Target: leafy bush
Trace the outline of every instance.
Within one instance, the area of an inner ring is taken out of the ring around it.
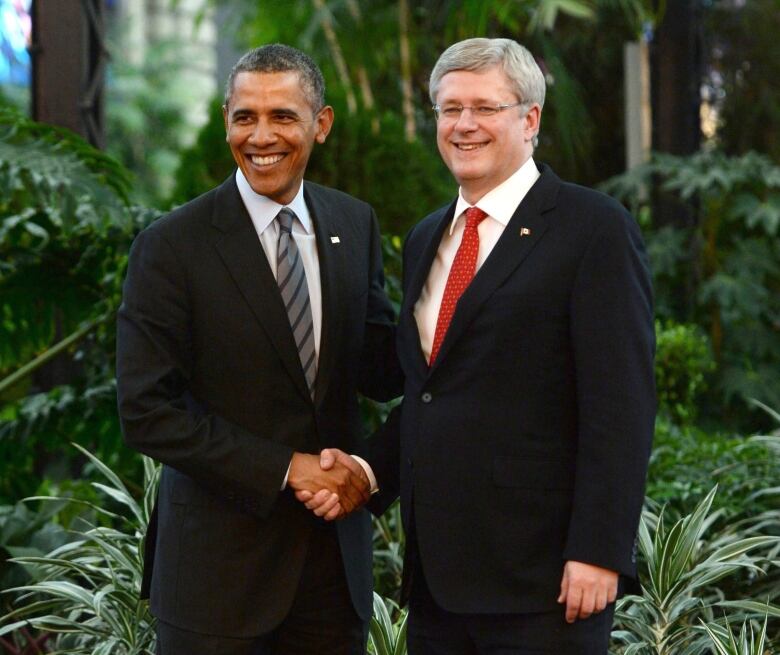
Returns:
[[[693,426],[680,426],[660,416],[656,424],[655,438],[648,473],[647,496],[662,504],[668,504],[667,513],[672,511],[676,517],[690,512],[715,482],[728,493],[719,494],[714,500],[715,508],[724,510],[729,518],[754,516],[762,512],[777,509],[778,500],[769,493],[780,479],[780,458],[774,448],[780,447],[780,438],[769,435],[749,437],[709,432]]]
[[[79,531],[75,540],[51,551],[48,555],[15,557],[12,561],[25,566],[34,578],[33,582],[7,590],[6,593],[21,594],[16,601],[17,608],[0,619],[0,637],[28,626],[58,634],[55,648],[77,655],[151,655],[154,651],[154,620],[149,611],[147,601],[140,599],[143,564],[143,542],[157,489],[160,468],[144,457],[144,496],[140,503],[136,501],[116,474],[93,455],[77,446],[105,478],[105,482],[92,484],[101,497],[101,505],[81,501],[97,514],[115,525],[104,526],[88,523]],[[119,513],[108,510],[105,505],[119,504],[124,511]],[[32,500],[63,500],[36,498]]]
[[[616,609],[613,642],[621,646],[618,652],[628,655],[709,655],[713,644],[710,634],[722,634],[722,628],[728,625],[728,618],[720,619],[716,616],[727,609],[742,610],[752,616],[780,616],[780,607],[738,600],[726,604],[715,583],[744,570],[756,575],[763,573],[762,566],[780,563],[774,554],[780,544],[780,537],[760,533],[760,522],[738,527],[728,527],[705,539],[704,534],[717,519],[717,513],[709,513],[717,488],[713,488],[701,501],[692,512],[668,526],[664,513],[645,512],[639,531],[639,547],[644,565],[640,570],[642,595],[627,595],[620,600]]]
[[[775,408],[780,406],[780,268],[780,169],[765,157],[752,152],[737,158],[715,152],[700,152],[688,157],[655,154],[652,161],[606,183],[604,189],[632,205],[636,215],[648,217],[649,213],[642,200],[653,180],[658,180],[662,191],[674,195],[691,207],[698,220],[694,226],[661,225],[660,217],[649,217],[646,234],[657,296],[657,312],[661,318],[700,325],[709,336],[718,370],[713,389],[718,395],[710,400],[708,414],[728,419],[739,418],[743,426],[757,427],[756,414],[747,422],[745,399],[756,398]]]
[[[0,351],[0,425],[0,502],[13,502],[36,491],[43,478],[67,479],[79,476],[82,460],[71,457],[61,445],[77,440],[113,464],[126,464],[125,474],[139,478],[138,462],[120,446],[113,379],[114,313],[119,305],[127,253],[134,234],[155,216],[156,212],[129,204],[129,175],[118,163],[67,130],[36,123],[11,110],[0,110]]]
[[[659,411],[664,412],[676,422],[683,424],[692,422],[696,417],[698,409],[696,402],[699,395],[704,388],[706,375],[712,371],[715,365],[706,335],[696,325],[682,325],[668,321],[664,324],[656,320],[656,333],[657,347],[655,361],[655,371]]]

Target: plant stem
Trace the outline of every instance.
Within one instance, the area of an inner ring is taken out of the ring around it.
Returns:
[[[0,395],[8,389],[29,376],[39,368],[58,355],[65,351],[90,333],[94,328],[107,319],[108,315],[105,314],[87,323],[66,338],[55,344],[45,351],[40,355],[17,370],[13,373],[0,381]]]

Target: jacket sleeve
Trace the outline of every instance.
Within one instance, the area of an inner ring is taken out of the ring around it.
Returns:
[[[290,447],[276,442],[268,435],[254,434],[222,417],[204,412],[190,393],[189,384],[193,363],[190,304],[187,285],[187,271],[169,242],[154,226],[138,235],[131,249],[122,302],[117,319],[117,377],[119,416],[126,444],[187,475],[212,492],[261,517],[268,515],[276,501],[293,452]]]
[[[395,313],[386,293],[381,244],[381,239],[375,214],[372,209],[370,220],[371,225],[369,267],[369,280],[366,321],[363,345],[361,353],[358,389],[363,395],[378,401],[387,401],[400,396],[403,391],[404,378],[398,360],[395,343]]]
[[[564,559],[581,561],[605,567],[633,577],[636,572],[636,533],[644,498],[645,481],[655,418],[654,339],[652,292],[647,258],[638,227],[632,217],[621,208],[616,208],[586,246],[577,274],[571,298],[571,337],[574,353],[578,411],[578,437],[573,507],[564,554]]]

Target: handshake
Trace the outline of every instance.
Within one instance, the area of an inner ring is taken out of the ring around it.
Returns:
[[[293,490],[297,499],[316,515],[329,521],[342,518],[367,502],[371,494],[369,479],[363,467],[353,458],[339,449],[329,448],[322,451],[319,455],[300,453],[295,453],[292,458],[287,481],[287,485]]]

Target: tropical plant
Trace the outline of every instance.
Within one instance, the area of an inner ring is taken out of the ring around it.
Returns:
[[[743,572],[755,577],[764,574],[764,567],[778,564],[776,552],[780,542],[780,537],[760,532],[762,525],[760,521],[725,527],[707,539],[703,535],[718,520],[720,512],[709,512],[718,487],[714,487],[701,501],[692,513],[677,520],[669,528],[663,510],[658,513],[649,510],[645,512],[638,533],[639,550],[645,564],[641,573],[642,593],[627,595],[619,601],[615,616],[616,628],[613,632],[613,641],[623,655],[707,655],[712,645],[700,623],[706,624],[714,632],[719,633],[716,611],[734,607],[749,612],[754,616],[780,615],[780,607],[737,601],[727,604],[714,583]]]
[[[663,217],[650,217],[651,224],[645,226],[657,298],[657,313],[661,318],[700,325],[708,334],[718,371],[713,388],[719,395],[711,398],[708,413],[715,417],[723,406],[732,415],[745,417],[746,399],[756,398],[771,406],[780,406],[780,330],[776,318],[780,313],[780,168],[761,155],[749,153],[739,157],[727,157],[720,152],[703,152],[687,157],[656,155],[652,161],[608,182],[603,188],[630,204],[637,214],[648,217],[647,208],[643,206],[643,189],[650,188],[652,179],[658,179],[662,190],[689,204],[700,217],[694,226],[654,225]]]
[[[697,325],[676,324],[672,321],[662,322],[656,320],[656,343],[655,374],[659,409],[677,423],[690,423],[695,419],[698,412],[697,399],[706,386],[706,378],[714,370],[715,366],[707,337]]]
[[[55,646],[57,651],[81,655],[151,655],[154,651],[154,620],[149,612],[147,601],[140,599],[143,564],[143,541],[157,491],[159,467],[144,457],[144,495],[140,502],[136,501],[116,474],[93,454],[74,444],[104,478],[105,482],[93,482],[92,486],[102,497],[101,504],[72,499],[68,502],[81,503],[109,525],[85,524],[73,541],[57,548],[45,556],[17,556],[10,561],[26,567],[34,581],[5,591],[16,595],[15,608],[0,619],[0,637],[29,626],[56,634]],[[51,497],[35,497],[31,501],[62,501]]]
[[[371,655],[406,655],[407,651],[406,640],[408,611],[399,609],[396,603],[391,600],[382,598],[379,594],[374,593],[373,614],[370,625],[368,647]]]
[[[702,623],[702,627],[706,632],[710,639],[716,655],[766,655],[766,638],[767,620],[756,634],[752,623],[744,622],[741,627],[739,634],[735,636],[728,625],[724,626]]]
[[[129,173],[116,162],[67,130],[33,122],[13,110],[1,109],[0,114],[0,328],[0,401],[5,403],[0,411],[0,502],[11,502],[35,492],[43,477],[78,478],[79,462],[69,459],[64,444],[76,439],[112,463],[124,462],[135,477],[140,476],[137,461],[121,455],[113,385],[114,313],[121,299],[121,285],[129,246],[136,232],[157,214],[153,211],[130,205]]]
[[[402,578],[405,542],[405,536],[402,526],[400,504],[397,500],[381,517],[374,519],[373,559],[374,569],[374,589],[383,596],[397,602],[399,598]]]

